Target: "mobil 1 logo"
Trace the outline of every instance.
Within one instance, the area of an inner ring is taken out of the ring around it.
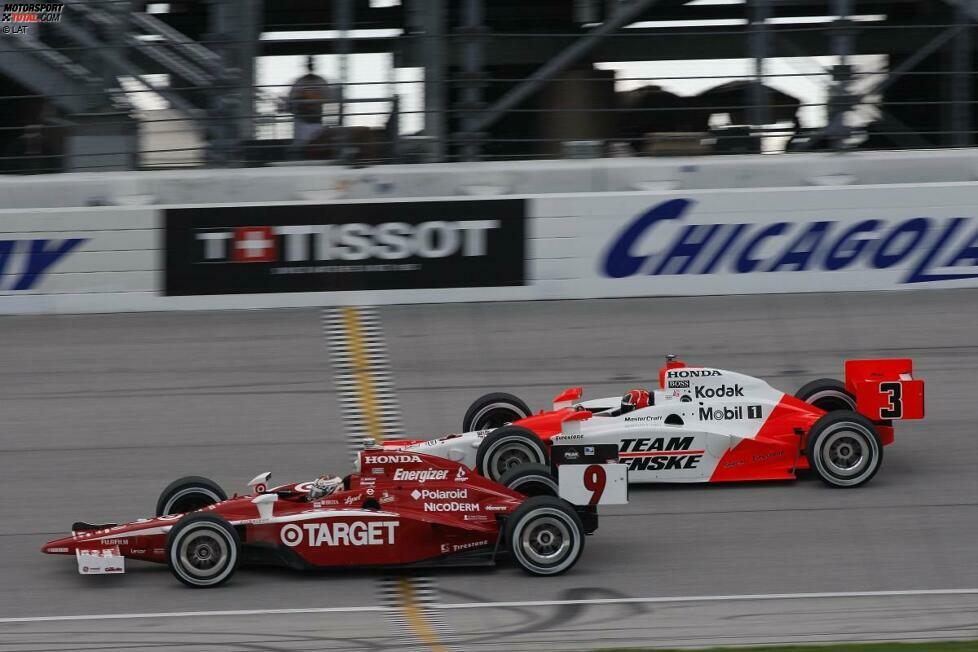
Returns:
[[[165,293],[170,296],[199,295],[509,286],[525,285],[525,201],[518,199],[478,200],[253,206],[245,205],[166,209]]]

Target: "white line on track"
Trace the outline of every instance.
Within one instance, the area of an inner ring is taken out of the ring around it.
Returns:
[[[804,593],[657,597],[563,600],[456,603],[437,603],[426,605],[430,609],[475,609],[580,605],[607,605],[645,603],[677,603],[780,600],[867,598],[978,595],[978,588],[962,589],[910,590],[884,591]],[[398,611],[401,607],[371,606],[301,608],[211,611],[72,615],[28,617],[0,618],[0,624],[42,622],[111,620],[154,619],[186,617],[203,617],[285,615]]]

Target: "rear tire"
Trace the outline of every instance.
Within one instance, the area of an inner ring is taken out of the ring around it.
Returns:
[[[217,483],[207,478],[196,476],[186,476],[171,483],[164,489],[158,500],[156,508],[156,517],[191,512],[227,499],[227,495]]]
[[[844,383],[834,379],[823,378],[807,383],[796,392],[795,397],[827,412],[842,410],[856,411],[856,401],[854,396],[848,392]]]
[[[515,561],[523,570],[532,575],[549,576],[561,574],[575,565],[584,549],[584,527],[576,512],[563,500],[549,496],[536,496],[528,499],[513,512],[506,523],[504,536],[509,550]]]
[[[549,461],[544,443],[531,430],[517,426],[504,426],[493,431],[484,438],[479,447],[476,459],[476,470],[485,477],[498,482],[506,472],[520,465],[528,463],[546,465]]]
[[[531,463],[525,463],[517,466],[504,473],[497,482],[528,497],[539,496],[550,496],[557,497],[559,494],[558,481],[551,475],[549,467],[541,464]]]
[[[240,559],[241,544],[238,533],[223,517],[209,513],[193,513],[181,518],[173,527],[166,538],[166,561],[173,575],[182,583],[193,588],[212,588],[224,583],[234,574]]]
[[[850,488],[863,485],[875,476],[881,466],[883,457],[883,446],[872,422],[860,414],[850,411],[835,411],[822,416],[809,431],[806,455],[810,466],[827,485],[837,488]]]
[[[462,432],[469,432],[500,427],[508,423],[530,416],[531,411],[527,404],[519,398],[509,393],[497,392],[484,395],[474,401],[465,413],[462,424]]]

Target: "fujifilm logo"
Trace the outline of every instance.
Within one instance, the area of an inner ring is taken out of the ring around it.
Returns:
[[[699,399],[704,398],[727,398],[740,397],[744,396],[743,389],[738,383],[732,386],[721,385],[715,388],[696,386],[694,390],[695,397]]]
[[[676,370],[668,370],[666,376],[668,378],[686,378],[709,377],[721,376],[721,374],[718,370],[706,369],[680,369]]]

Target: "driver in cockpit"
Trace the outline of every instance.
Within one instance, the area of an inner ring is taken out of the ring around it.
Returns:
[[[308,501],[318,500],[330,495],[340,489],[343,484],[343,479],[338,476],[323,475],[313,482],[308,493]]]

